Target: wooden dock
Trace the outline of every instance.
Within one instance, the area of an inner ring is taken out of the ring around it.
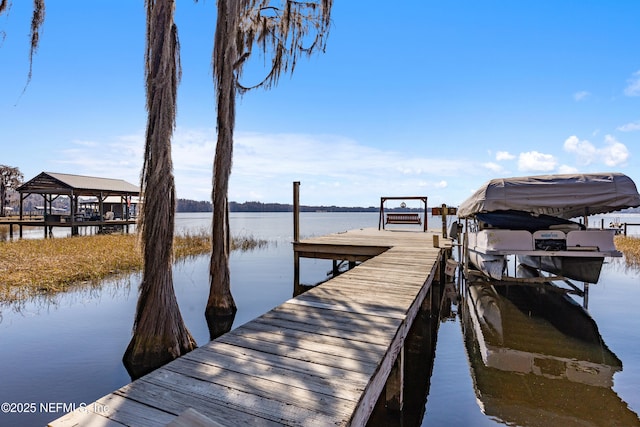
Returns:
[[[53,421],[50,426],[98,425],[103,426],[163,426],[167,425],[254,426],[364,426],[381,394],[385,392],[390,405],[402,406],[403,343],[433,281],[439,279],[444,250],[433,247],[433,233],[364,229],[294,242],[294,256],[341,259],[366,260],[356,267],[290,300],[248,323],[82,408]],[[189,423],[197,417],[206,419],[204,424]]]
[[[54,227],[63,228],[70,228],[72,231],[72,235],[77,235],[80,228],[89,229],[93,228],[99,232],[118,230],[129,232],[129,227],[137,224],[137,219],[99,220],[101,221],[78,221],[72,222],[56,220],[34,219],[0,219],[0,225],[6,225],[9,229],[9,238],[14,239],[14,226],[18,226],[18,237],[23,239],[23,227],[32,228],[43,228],[43,238],[51,237]]]

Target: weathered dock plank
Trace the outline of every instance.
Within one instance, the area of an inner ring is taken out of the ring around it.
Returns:
[[[218,353],[213,354],[199,354],[191,358],[184,358],[190,363],[204,364],[217,367],[221,369],[228,369],[246,375],[267,381],[271,381],[284,384],[289,384],[305,390],[314,390],[329,395],[341,399],[352,400],[363,391],[356,385],[366,380],[366,375],[352,376],[353,382],[341,389],[337,390],[335,388],[337,381],[343,381],[340,379],[335,379],[320,373],[313,372],[308,369],[298,372],[295,376],[291,376],[291,371],[288,367],[244,360],[240,363],[231,356],[224,356]],[[190,370],[193,366],[187,365]],[[295,380],[291,384],[291,378]]]
[[[308,341],[322,345],[338,347],[342,351],[349,351],[353,350],[362,356],[373,347],[379,347],[383,349],[384,345],[373,342],[355,340],[335,334],[331,335],[319,333],[316,331],[309,333],[309,331],[302,331],[289,327],[289,324],[277,324],[273,322],[267,322],[263,320],[256,319],[256,320],[245,325],[245,328],[257,332],[268,333],[283,340],[285,339],[289,341],[294,340],[299,342]]]
[[[312,370],[307,362],[292,358],[286,358],[282,359],[275,355],[256,350],[227,345],[223,343],[216,343],[214,352],[208,344],[200,348],[212,350],[214,354],[209,354],[205,351],[194,354],[184,355],[193,359],[202,358],[213,358],[221,356],[228,356],[236,359],[243,363],[250,361],[260,365],[264,365],[263,369],[267,370],[274,367],[285,369],[294,373],[311,374],[320,377],[343,381],[361,381],[367,378],[367,374],[346,369],[342,367],[335,367],[319,364],[312,365]]]
[[[346,312],[362,314],[370,314],[385,317],[395,318],[400,320],[404,318],[404,314],[401,309],[395,309],[384,304],[372,304],[350,303],[346,301],[338,301],[327,299],[323,301],[312,296],[306,296],[305,298],[301,298],[291,302],[292,303],[300,306],[309,307],[324,308],[330,310],[341,312]]]
[[[229,344],[235,345],[239,347],[262,351],[264,352],[305,361],[311,364],[316,363],[328,366],[337,367],[350,370],[357,372],[372,373],[378,366],[374,363],[369,363],[338,355],[329,354],[318,351],[321,347],[315,350],[302,348],[296,345],[296,343],[286,344],[273,343],[248,337],[242,337],[241,341],[228,336],[219,337],[219,341]]]
[[[129,401],[138,401],[150,408],[162,405],[163,409],[172,413],[177,416],[189,408],[195,409],[199,413],[216,420],[223,425],[262,425],[269,426],[282,425],[283,419],[293,416],[289,411],[293,410],[290,406],[273,399],[266,399],[253,392],[219,385],[210,382],[206,375],[206,369],[197,377],[180,374],[167,369],[159,372],[155,375],[142,379],[122,388],[116,392],[124,397]],[[303,419],[311,425],[320,425],[327,420],[323,414],[298,408],[295,412],[296,417]],[[131,426],[138,424],[132,421]]]
[[[401,321],[396,319],[372,315],[367,316],[351,313],[339,313],[326,309],[311,307],[305,308],[306,317],[302,320],[298,307],[287,308],[294,305],[284,305],[264,315],[258,319],[277,319],[288,324],[288,328],[293,328],[316,334],[341,334],[348,333],[351,340],[356,341],[374,342],[384,344],[393,337]],[[362,332],[363,328],[367,328],[367,335],[361,336],[354,332]]]
[[[317,237],[293,245],[297,256],[360,261],[360,265],[288,301],[248,323],[98,400],[96,410],[76,411],[52,422],[50,426],[99,425],[163,426],[195,415],[206,417],[219,426],[255,425],[260,426],[288,425],[293,426],[360,426],[365,424],[402,350],[408,331],[437,272],[442,253],[440,249],[432,247],[432,235],[428,233],[365,229]]]

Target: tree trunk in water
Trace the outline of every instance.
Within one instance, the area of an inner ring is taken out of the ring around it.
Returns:
[[[174,219],[176,198],[171,156],[171,138],[175,123],[176,96],[179,71],[177,32],[173,20],[174,0],[147,0],[147,31],[146,72],[148,121],[146,133],[145,153],[141,185],[144,196],[141,221],[144,268],[134,326],[133,336],[123,357],[123,362],[129,373],[134,379],[145,374],[195,348],[196,344],[184,323],[179,310],[173,287],[172,274]]]
[[[230,290],[230,273],[229,268],[230,234],[228,216],[228,186],[232,163],[233,135],[235,120],[235,103],[236,91],[233,65],[237,62],[237,52],[235,40],[235,31],[239,17],[240,0],[219,0],[214,46],[214,74],[216,81],[217,111],[217,127],[218,135],[214,163],[214,171],[212,196],[213,208],[212,233],[212,252],[210,264],[210,293],[205,312],[206,317],[210,324],[216,318],[233,316],[237,310]]]
[[[235,315],[236,309],[230,289],[229,254],[230,233],[228,219],[228,186],[232,161],[236,90],[243,92],[258,87],[270,87],[277,82],[283,71],[293,71],[299,54],[309,55],[316,50],[324,50],[324,37],[329,29],[332,0],[310,1],[306,2],[289,0],[272,3],[266,0],[217,0],[217,19],[214,40],[213,66],[217,108],[217,130],[218,134],[214,164],[213,190],[212,251],[210,266],[210,292],[205,313],[210,326],[214,317]],[[244,63],[249,57],[255,43],[266,56],[269,49],[273,50],[271,69],[262,82],[250,87],[244,87],[238,81]],[[314,41],[309,33],[310,29],[317,32]],[[303,46],[306,39],[312,43],[307,47]]]

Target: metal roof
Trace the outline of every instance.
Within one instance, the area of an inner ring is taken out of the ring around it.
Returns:
[[[78,175],[47,172],[42,172],[16,189],[21,193],[52,194],[96,195],[129,195],[136,196],[140,194],[139,187],[120,179],[103,178]]]

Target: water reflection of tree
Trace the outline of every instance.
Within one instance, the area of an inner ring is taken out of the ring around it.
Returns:
[[[2,323],[2,311],[15,313],[24,314],[28,311],[30,315],[37,315],[64,307],[69,307],[90,302],[98,302],[103,298],[115,299],[119,297],[128,297],[133,287],[138,285],[140,278],[140,273],[130,273],[117,275],[107,280],[91,281],[86,281],[71,285],[64,293],[45,293],[37,295],[32,295],[26,298],[7,301],[0,301],[0,323]]]
[[[27,310],[32,314],[39,315],[43,312],[55,310],[64,306],[72,306],[89,301],[99,301],[103,298],[115,299],[119,297],[128,298],[130,292],[138,286],[141,276],[140,272],[115,273],[107,279],[81,281],[68,286],[63,292],[49,293],[43,293],[35,295],[25,292],[24,297],[8,300],[0,300],[0,325],[3,320],[2,312],[23,313]],[[250,236],[235,236],[232,247],[234,251],[247,252],[263,249],[277,245],[276,241],[260,239]],[[207,254],[185,256],[175,260],[173,265],[182,265],[200,258],[208,256]]]
[[[620,258],[610,258],[605,261],[606,268],[611,271],[625,275],[640,275],[640,259],[630,259],[624,256]]]

